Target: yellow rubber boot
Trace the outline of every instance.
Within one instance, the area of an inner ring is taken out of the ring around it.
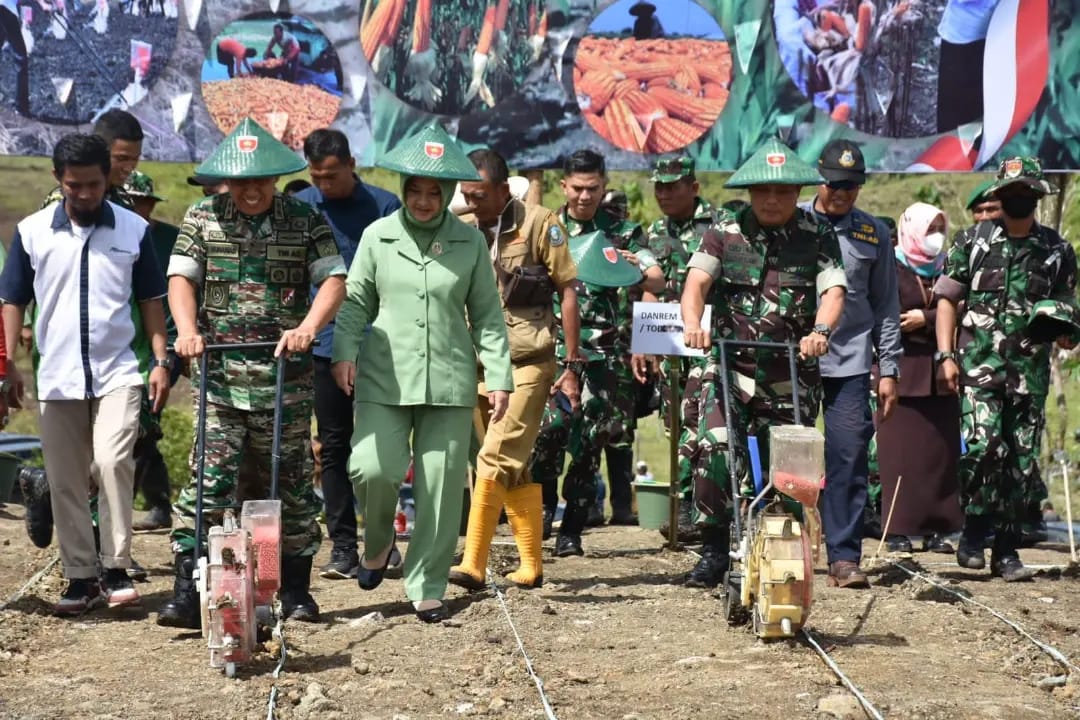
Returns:
[[[497,480],[490,478],[480,478],[476,481],[471,499],[465,547],[462,564],[451,568],[448,579],[451,583],[472,591],[483,589],[485,585],[486,571],[491,543],[507,494],[506,488]]]
[[[510,490],[506,497],[506,511],[520,556],[520,566],[518,570],[506,576],[508,580],[522,587],[541,587],[543,580],[542,555],[543,511],[542,496],[542,486],[537,483],[530,483]]]

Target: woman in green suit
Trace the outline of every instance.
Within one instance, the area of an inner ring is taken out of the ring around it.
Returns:
[[[399,144],[376,164],[401,173],[404,208],[367,227],[347,279],[347,297],[338,314],[334,337],[332,373],[343,391],[354,395],[355,421],[349,469],[365,519],[365,547],[358,574],[359,586],[371,590],[381,582],[394,544],[393,520],[399,486],[413,454],[416,519],[404,565],[405,590],[421,620],[435,622],[447,617],[443,599],[458,534],[477,380],[477,356],[482,363],[495,423],[504,414],[513,387],[507,335],[491,262],[483,235],[447,211],[457,180],[478,180],[475,168],[454,140],[435,124]]]

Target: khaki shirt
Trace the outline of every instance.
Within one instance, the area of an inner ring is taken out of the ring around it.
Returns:
[[[509,273],[522,266],[544,266],[556,289],[564,287],[576,279],[576,266],[569,252],[566,229],[554,213],[540,206],[527,206],[516,198],[508,204],[501,217],[497,230],[497,244],[492,246],[491,232],[497,228],[482,228],[488,241],[493,260],[504,272]],[[534,306],[507,306],[503,300],[503,313],[506,321],[513,363],[536,362],[554,357],[556,331],[553,298],[547,304]],[[504,293],[504,278],[496,272],[501,298]]]

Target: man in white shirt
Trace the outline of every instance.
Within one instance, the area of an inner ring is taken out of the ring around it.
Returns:
[[[53,152],[53,168],[64,198],[20,221],[0,281],[5,334],[18,335],[27,303],[37,301],[36,336],[40,353],[37,377],[41,438],[63,568],[70,583],[54,609],[58,615],[76,615],[107,603],[111,607],[136,603],[140,599],[129,578],[134,472],[133,450],[137,434],[143,379],[132,343],[135,337],[131,299],[139,303],[144,331],[150,339],[154,357],[148,380],[150,397],[155,413],[164,405],[170,390],[162,298],[166,293],[165,278],[155,258],[147,222],[134,213],[105,200],[111,161],[108,145],[98,136],[71,134],[60,139]],[[101,578],[87,498],[92,463],[97,463],[100,494]],[[8,373],[17,398],[22,397],[22,380],[13,364]]]

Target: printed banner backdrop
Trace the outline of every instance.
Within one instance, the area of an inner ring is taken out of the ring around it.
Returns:
[[[309,130],[330,121],[348,134],[362,166],[431,120],[438,120],[467,144],[494,146],[517,168],[554,168],[573,150],[586,146],[604,152],[612,169],[646,169],[658,153],[688,152],[703,170],[732,171],[770,135],[779,135],[811,161],[829,139],[843,135],[861,142],[870,168],[881,171],[960,171],[991,167],[1006,155],[1033,154],[1054,170],[1080,170],[1080,29],[1075,26],[1080,0],[530,0],[356,0],[356,6],[334,0],[53,0],[53,12],[20,1],[21,13],[0,23],[0,154],[48,155],[61,134],[89,130],[95,117],[110,107],[128,108],[144,123],[146,159],[195,162],[204,158],[245,111],[296,149]],[[296,41],[299,55],[278,43],[269,48],[276,24]]]

